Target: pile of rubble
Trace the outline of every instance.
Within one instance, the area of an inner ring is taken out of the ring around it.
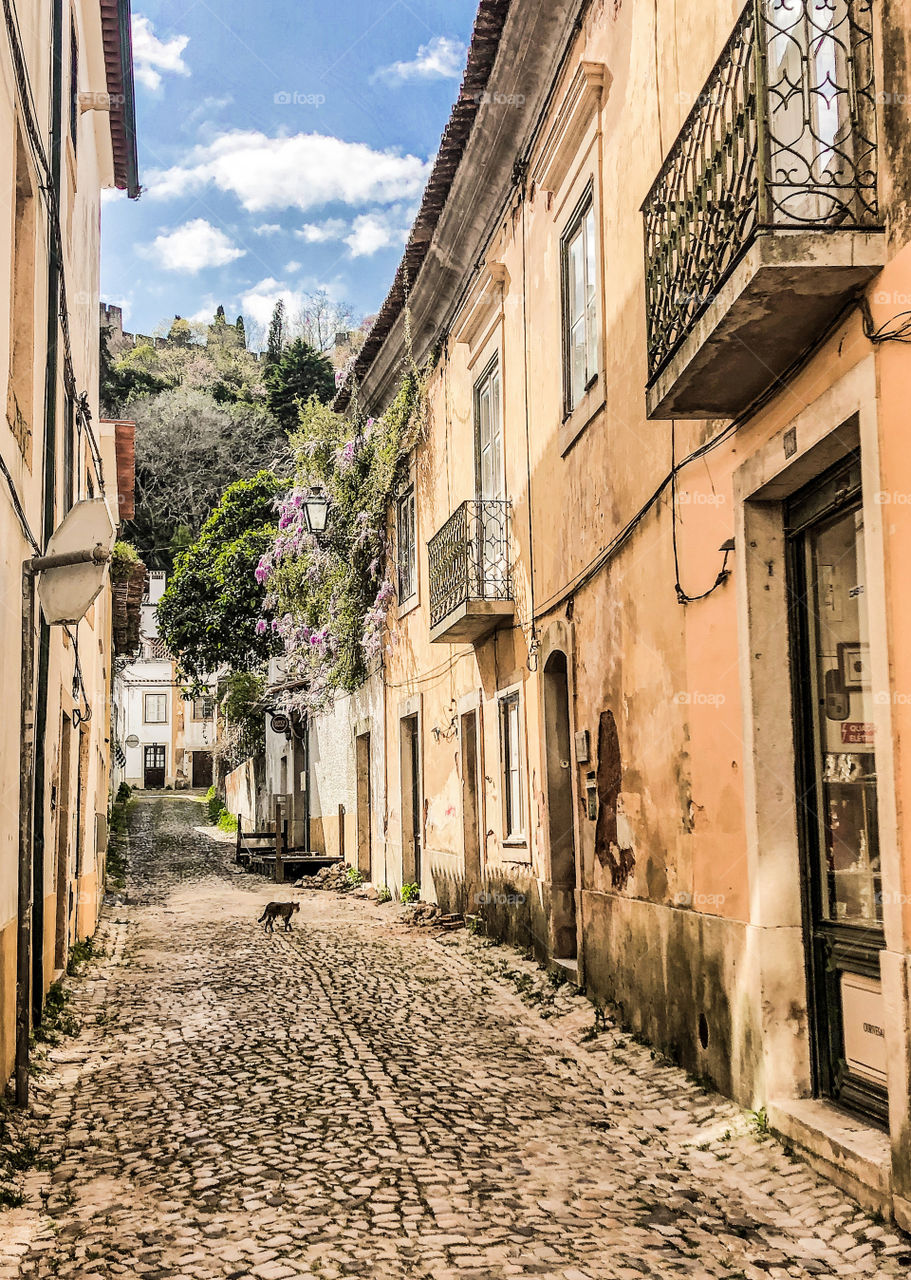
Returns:
[[[322,890],[330,890],[338,892],[349,892],[354,887],[348,876],[349,867],[343,861],[330,866],[323,867],[313,875],[305,877],[296,883],[295,887],[301,887]]]
[[[413,926],[424,927],[430,926],[443,931],[448,931],[463,928],[464,920],[460,915],[445,915],[435,903],[414,902],[406,905],[403,909],[401,917],[402,923]]]

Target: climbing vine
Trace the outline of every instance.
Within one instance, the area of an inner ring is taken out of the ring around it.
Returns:
[[[327,706],[336,692],[358,688],[381,655],[387,614],[396,597],[387,531],[387,513],[406,474],[408,456],[423,431],[427,370],[410,367],[406,371],[393,401],[381,418],[344,417],[313,398],[302,411],[300,427],[290,440],[296,468],[291,488],[279,504],[277,538],[258,564],[257,578],[268,590],[259,633],[272,629],[283,642],[289,689],[284,698],[289,709],[314,710]],[[317,539],[308,532],[304,509],[304,496],[316,485],[329,497],[328,529]]]

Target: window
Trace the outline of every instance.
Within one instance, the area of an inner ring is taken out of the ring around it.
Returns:
[[[503,791],[504,840],[517,842],[523,840],[525,833],[525,823],[523,795],[520,705],[520,693],[516,691],[500,698],[500,712],[501,759]]]
[[[480,500],[502,500],[505,496],[501,415],[500,376],[498,358],[487,367],[475,387],[475,415],[477,494]]]
[[[35,335],[35,266],[36,232],[35,192],[22,133],[17,122],[16,133],[14,240],[13,253],[12,308],[10,319],[10,358],[7,406],[7,420],[27,464],[31,466]]]
[[[212,696],[205,695],[193,700],[192,711],[192,719],[195,721],[205,721],[212,718],[214,714],[215,702]]]
[[[573,411],[597,377],[599,364],[598,355],[599,333],[597,297],[597,261],[594,208],[590,190],[578,208],[562,240],[562,254],[565,408],[567,415]]]
[[[145,693],[144,698],[144,722],[148,724],[162,724],[167,723],[167,693]]]
[[[398,583],[398,599],[401,604],[411,599],[417,592],[416,504],[414,487],[412,484],[398,500],[396,518],[396,552]]]

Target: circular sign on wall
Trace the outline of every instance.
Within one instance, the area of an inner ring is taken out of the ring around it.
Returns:
[[[125,740],[125,745],[129,748],[136,748],[139,744],[139,739],[137,735],[131,733]]]

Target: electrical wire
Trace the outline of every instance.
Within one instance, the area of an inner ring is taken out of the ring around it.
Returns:
[[[861,294],[858,301],[862,316],[864,334],[870,342],[876,345],[891,341],[902,343],[911,343],[911,311],[900,312],[890,320],[877,327],[874,322],[868,299],[865,294]]]
[[[564,604],[579,590],[590,582],[618,553],[683,469],[704,457],[726,441],[780,393],[782,386],[795,375],[829,339],[852,311],[862,306],[862,295],[858,293],[851,296],[833,320],[749,406],[728,423],[715,435],[673,465],[671,469],[640,508],[606,546],[572,579],[539,606],[535,618],[539,619]]]
[[[676,420],[671,420],[671,502],[672,540],[675,575],[675,587],[678,603],[685,605],[706,599],[727,581],[730,576],[730,571],[727,566],[731,548],[726,546],[724,550],[724,561],[713,585],[707,590],[695,596],[687,594],[682,587],[678,543],[677,487],[676,448]]]

